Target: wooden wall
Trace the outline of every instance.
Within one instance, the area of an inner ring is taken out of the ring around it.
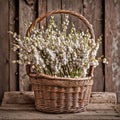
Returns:
[[[117,82],[117,90],[119,90],[120,82],[119,84],[120,74],[120,53],[119,55],[120,47],[120,40],[119,42],[120,36],[120,1],[118,0],[0,0],[0,99],[2,98],[4,91],[9,91],[18,90],[22,91],[26,90],[30,90],[30,83],[28,78],[25,72],[24,66],[20,66],[11,63],[12,60],[17,58],[17,55],[11,51],[11,47],[10,42],[12,39],[10,35],[8,33],[9,30],[14,31],[21,35],[25,35],[26,31],[25,23],[27,24],[32,21],[39,16],[47,12],[48,11],[59,9],[63,9],[72,10],[82,14],[88,19],[93,26],[95,31],[96,39],[99,35],[103,35],[103,42],[99,50],[98,56],[99,54],[99,56],[103,54],[109,59],[109,65],[105,65],[101,64],[100,65],[95,71],[95,73],[93,91],[116,91],[116,87],[115,85]],[[76,19],[72,17],[70,19],[76,23],[78,27],[82,27],[80,22]],[[62,20],[61,15],[57,15],[56,19],[58,24],[60,25]],[[46,25],[47,20],[43,20],[40,24]]]

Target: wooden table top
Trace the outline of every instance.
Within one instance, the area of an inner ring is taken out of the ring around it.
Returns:
[[[91,104],[90,102],[87,108],[87,111],[79,113],[63,114],[49,114],[40,112],[36,110],[35,111],[34,102],[33,104],[34,100],[31,98],[34,98],[34,96],[32,92],[22,92],[24,93],[18,92],[6,92],[4,96],[3,102],[1,106],[0,107],[0,120],[120,120],[120,104],[116,104],[115,100],[116,100],[114,93],[92,93]],[[95,100],[95,96],[97,97],[96,99],[101,99],[102,102],[97,101],[99,100],[93,101]],[[102,97],[106,95],[110,97],[109,98],[108,100],[107,97],[104,97],[106,98]],[[110,99],[111,97],[111,101]]]

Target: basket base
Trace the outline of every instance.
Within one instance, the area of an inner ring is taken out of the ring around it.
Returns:
[[[32,86],[34,91],[35,97],[35,105],[37,110],[42,112],[51,113],[73,113],[82,112],[86,110],[86,106],[88,105],[91,92],[93,82],[94,81],[90,79],[86,80],[73,80],[69,79],[69,80],[64,79],[64,81],[61,77],[61,79],[47,79],[33,78],[31,79],[32,83]]]
[[[57,114],[70,113],[78,113],[83,112],[87,110],[87,106],[83,106],[85,107],[77,108],[66,109],[62,108],[55,109],[51,110],[53,109],[42,107],[44,108],[37,108],[36,106],[36,110],[41,112],[48,113],[52,113],[50,114],[56,113]]]

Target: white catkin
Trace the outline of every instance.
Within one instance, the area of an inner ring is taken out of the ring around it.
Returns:
[[[20,58],[20,61],[15,61],[21,64],[30,64],[34,65],[32,67],[34,70],[37,69],[37,72],[44,72],[47,74],[63,77],[75,77],[76,78],[80,77],[84,77],[89,73],[87,73],[90,66],[91,65],[95,66],[96,68],[99,64],[99,60],[96,58],[97,54],[100,44],[100,42],[95,42],[95,40],[91,38],[90,34],[87,30],[87,32],[82,31],[82,32],[76,30],[75,26],[73,23],[71,28],[68,27],[69,25],[69,17],[65,15],[65,19],[62,24],[62,28],[60,28],[56,25],[55,18],[53,17],[51,18],[47,28],[46,27],[46,31],[43,26],[40,28],[34,28],[30,37],[20,37],[19,39],[16,33],[15,34],[11,32],[14,38],[13,50],[16,51],[20,48],[21,54],[19,54]],[[103,59],[103,63],[108,63],[107,59]],[[69,28],[70,33],[66,33],[68,32],[68,28]],[[73,72],[75,75],[73,76]]]

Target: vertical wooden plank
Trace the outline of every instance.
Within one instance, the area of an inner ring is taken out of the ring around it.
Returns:
[[[0,100],[1,102],[4,91],[8,91],[9,89],[9,48],[8,33],[8,1],[6,0],[1,0],[0,3]]]
[[[47,10],[48,12],[54,10],[61,9],[61,0],[58,1],[54,0],[47,0]],[[58,14],[53,16],[55,16],[55,21],[58,26],[61,26],[61,16],[62,15]],[[50,17],[47,18],[47,22],[48,24],[49,20]]]
[[[44,0],[38,0],[38,16],[40,16],[46,13],[47,7],[47,3],[46,2],[48,1]],[[39,23],[45,27],[46,27],[46,19],[43,20]]]
[[[119,98],[118,99],[120,104],[120,52],[119,54],[120,50],[120,2],[119,0],[115,0],[113,1],[114,3],[113,2],[114,7],[114,11],[115,9],[114,16],[116,17],[113,17],[114,22],[113,27],[114,28],[113,31],[114,29],[113,34],[112,49],[112,61],[113,59],[112,64],[112,75],[113,81],[114,81],[117,88],[117,93],[119,94]]]
[[[75,1],[71,0],[62,0],[62,9],[71,10],[77,12],[81,14],[83,14],[83,1],[81,0],[73,0]],[[69,29],[71,26],[72,21],[74,23],[77,30],[82,30],[85,26],[80,20],[75,17],[70,15],[69,18],[70,18],[69,21],[70,19],[70,24]],[[63,16],[62,18],[64,19]]]
[[[114,33],[118,34],[117,33],[117,31],[115,31],[115,26],[118,24],[119,25],[119,20],[116,19],[119,19],[119,18],[116,17],[116,12],[118,11],[115,11],[115,7],[117,6],[114,6],[114,4],[115,0],[106,0],[105,3],[105,55],[108,59],[109,60],[109,64],[105,66],[105,91],[115,91],[115,86],[113,81],[112,80],[112,75],[114,72],[114,75],[118,74],[120,74],[116,72],[118,71],[113,71],[113,73],[112,72],[112,65],[114,66],[114,63],[117,64],[119,64],[118,62],[116,63],[115,62],[117,61],[114,61],[113,63],[112,57],[112,41],[113,43],[117,42],[118,37],[117,39],[118,36],[119,38],[119,35],[115,36],[117,35],[114,36]],[[114,55],[116,56],[113,55],[114,58],[115,57],[114,60],[118,58],[117,57],[116,54],[119,54],[118,53],[118,49],[117,52],[116,49],[117,46],[115,46],[113,52],[114,53],[116,51],[117,53]],[[113,66],[113,70],[115,70],[115,69]],[[118,23],[116,23],[116,21],[117,20],[117,21]],[[119,77],[118,79],[120,79]]]
[[[36,4],[36,0],[31,0],[33,1],[29,0],[19,0],[19,34],[23,36],[25,36],[27,28],[25,26],[25,22],[28,26],[31,21],[32,23],[35,18],[36,16],[36,10],[35,12],[36,8],[35,10]],[[20,91],[29,90],[30,90],[30,82],[28,76],[26,74],[25,66],[21,65],[19,67],[19,82],[20,86],[18,87],[20,87]]]
[[[114,0],[113,6],[114,4],[114,11],[115,9],[114,14],[115,17],[113,17],[114,22],[113,27],[114,28],[113,31],[114,29],[113,34],[112,49],[112,61],[113,59],[112,64],[112,75],[113,81],[114,81],[117,88],[118,101],[120,104],[120,1],[118,0]]]
[[[17,56],[15,52],[13,52],[11,48],[12,48],[12,46],[11,42],[13,38],[10,34],[9,36],[10,46],[9,45],[10,49],[9,51],[10,53],[10,90],[13,91],[20,89],[19,88],[18,83],[19,85],[18,80],[18,65],[17,64],[13,64],[12,61],[12,60],[16,60],[17,58]],[[17,25],[19,24],[15,24],[18,22],[18,11],[16,11],[17,4],[18,3],[14,1],[16,0],[10,0],[9,3],[9,31],[18,32],[17,29],[18,29]]]
[[[79,13],[83,14],[83,1],[81,0],[73,0],[75,1],[71,0],[62,0],[62,9],[71,10],[75,11]]]
[[[95,32],[96,39],[97,41],[97,38],[101,35],[103,35],[103,26],[104,28],[103,23],[104,23],[103,14],[103,4],[102,0],[84,0],[84,15],[89,21],[93,26],[93,28]],[[103,66],[101,62],[100,65],[95,69],[94,76],[94,80],[93,91],[104,91],[104,81]],[[102,54],[103,56],[103,46],[104,42],[103,42],[100,47],[98,53],[99,58]]]

